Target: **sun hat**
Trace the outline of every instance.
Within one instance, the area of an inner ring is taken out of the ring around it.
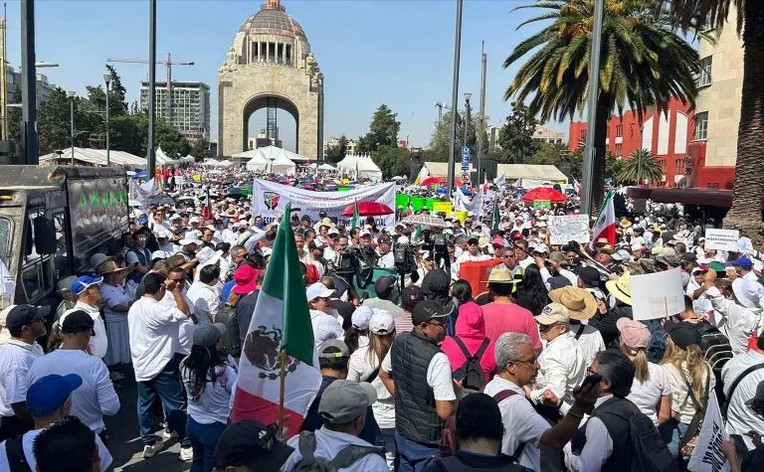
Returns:
[[[100,265],[109,260],[114,260],[113,257],[108,256],[102,253],[96,253],[91,256],[89,260],[91,268],[93,272],[97,272]]]
[[[391,333],[395,330],[395,325],[393,316],[389,311],[380,309],[374,309],[371,317],[369,321],[369,330],[375,334],[380,335],[386,335]]]
[[[332,424],[347,424],[359,417],[366,415],[368,407],[377,402],[377,396],[376,389],[369,382],[357,382],[346,380],[334,380],[324,391],[321,397],[318,409],[320,416],[326,421]]]
[[[223,470],[227,467],[237,467],[242,466],[262,472],[278,472],[295,449],[276,439],[278,430],[275,426],[268,427],[259,422],[252,420],[242,420],[230,424],[223,430],[215,447],[214,456],[214,464],[217,469]]]
[[[87,275],[83,275],[76,278],[72,283],[70,289],[73,294],[78,295],[82,294],[86,290],[90,287],[96,285],[101,285],[103,282],[103,277],[95,277]]]
[[[71,396],[74,391],[82,385],[83,381],[79,375],[73,373],[64,376],[55,374],[48,375],[41,377],[31,384],[26,393],[26,406],[32,416],[38,418],[43,418],[49,416],[64,405]]]
[[[507,267],[497,266],[492,269],[489,276],[488,283],[491,284],[513,284],[519,282],[515,279],[514,279],[511,272]]]
[[[235,270],[233,278],[236,284],[232,289],[233,293],[240,295],[244,295],[254,291],[257,287],[257,281],[259,274],[259,270],[258,270],[246,263],[240,266]]]
[[[631,296],[630,277],[629,273],[625,273],[616,280],[611,280],[606,282],[606,288],[615,298],[626,304],[631,305]]]
[[[134,264],[126,267],[122,267],[114,260],[108,260],[100,265],[97,273],[99,276],[116,272],[122,272],[132,270],[136,265]]]
[[[20,305],[17,305],[8,311],[4,324],[10,332],[16,332],[21,330],[23,326],[28,325],[38,320],[43,319],[51,312],[51,306],[35,306],[24,304]]]
[[[195,326],[193,334],[193,345],[209,348],[213,347],[219,341],[221,337],[226,331],[226,326],[221,323],[201,323]]]
[[[632,226],[632,222],[627,219],[625,217],[620,220],[619,225],[623,230]]]
[[[533,317],[540,325],[544,325],[546,326],[558,323],[567,323],[570,318],[570,311],[562,304],[553,302],[545,306],[542,310],[541,314]]]
[[[650,345],[651,339],[651,335],[648,327],[644,324],[626,317],[622,317],[617,320],[616,325],[620,333],[621,340],[624,345],[632,349],[646,348]]]
[[[598,307],[598,303],[592,294],[588,291],[578,287],[566,286],[555,290],[551,290],[548,295],[553,302],[561,304],[567,308],[570,314],[571,319],[580,321],[590,319],[596,312]]]
[[[320,282],[315,282],[308,287],[306,291],[307,299],[309,303],[318,298],[328,298],[335,292],[328,288]]]
[[[760,297],[764,296],[764,287],[756,280],[749,280],[740,278],[732,283],[732,291],[739,304],[747,308],[758,308]]]

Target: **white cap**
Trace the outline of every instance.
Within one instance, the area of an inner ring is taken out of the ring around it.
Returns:
[[[409,238],[407,236],[403,235],[399,237],[397,241],[398,244],[409,244],[410,242]]]
[[[360,235],[360,237],[371,236],[371,235],[370,231],[366,230],[363,230]]]
[[[167,258],[167,256],[166,252],[161,250],[158,250],[153,252],[151,258],[153,259],[151,260],[158,259],[163,259]]]
[[[216,251],[210,247],[206,247],[197,252],[196,257],[200,262],[200,265],[211,265],[216,263],[219,259],[222,254],[222,251]]]
[[[371,317],[369,321],[369,330],[378,335],[386,335],[392,333],[395,325],[393,315],[388,311],[380,309],[374,309]]]
[[[337,228],[333,227],[329,229],[327,233],[329,235],[339,235],[340,233]]]
[[[538,243],[540,244],[537,244],[533,251],[534,252],[540,253],[549,254],[549,249],[547,245],[542,243]]]
[[[196,216],[194,216],[189,219],[189,223],[199,223],[202,221]]]
[[[309,286],[306,292],[307,300],[310,302],[318,298],[328,298],[335,292],[328,288],[320,282],[316,282]]]
[[[360,306],[352,313],[351,322],[353,326],[360,330],[365,330],[369,328],[370,320],[373,314],[373,309],[370,307]]]
[[[176,220],[181,219],[181,216],[178,214],[174,214],[168,218],[170,219],[168,220],[172,221]]]

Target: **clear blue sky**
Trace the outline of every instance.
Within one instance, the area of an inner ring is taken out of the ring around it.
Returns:
[[[437,117],[436,101],[451,102],[454,29],[456,0],[281,0],[287,10],[303,27],[325,78],[325,139],[343,134],[354,138],[365,133],[373,111],[383,102],[391,107],[401,122],[401,140],[409,135],[413,146],[426,147]],[[84,94],[86,85],[102,83],[106,58],[148,58],[148,0],[36,0],[37,61],[59,62],[60,68],[39,70],[62,88]],[[175,61],[195,61],[195,67],[174,67],[173,79],[205,82],[211,86],[212,138],[217,138],[217,71],[232,43],[235,34],[248,16],[259,10],[263,0],[158,0],[157,56],[162,57],[171,52]],[[516,70],[503,70],[502,62],[516,44],[536,30],[536,25],[515,31],[520,22],[534,14],[533,10],[512,12],[512,7],[533,2],[510,0],[466,0],[464,11],[460,96],[465,92],[473,92],[473,106],[478,107],[481,39],[485,41],[488,60],[487,114],[492,124],[499,124],[508,113],[509,104],[501,97]],[[18,69],[20,62],[20,3],[12,0],[8,5],[8,59]],[[139,83],[148,76],[147,65],[116,64],[117,69],[127,90],[129,102],[137,100]],[[294,123],[287,113],[281,113],[280,124],[286,148],[293,148]],[[265,124],[262,110],[250,122],[252,136]],[[165,68],[157,66],[157,80],[164,80]],[[567,130],[567,124],[550,124],[554,129]]]

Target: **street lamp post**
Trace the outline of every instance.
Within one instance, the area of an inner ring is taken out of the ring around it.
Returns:
[[[452,87],[452,112],[454,115],[451,124],[449,136],[449,145],[448,168],[447,180],[448,196],[450,198],[454,189],[454,175],[456,143],[457,138],[456,133],[456,110],[458,106],[458,97],[459,77],[461,46],[463,7],[463,0],[457,0],[454,49],[454,61]]]
[[[110,92],[109,88],[113,77],[112,76],[111,71],[107,71],[103,76],[105,81],[106,109],[105,119],[106,121],[106,165],[110,167],[110,115],[109,96]]]
[[[70,158],[71,160],[71,165],[75,165],[75,148],[74,141],[75,133],[74,110],[74,100],[76,96],[76,93],[72,91],[68,92],[68,96],[70,99],[70,134],[71,154]]]
[[[464,130],[464,137],[463,146],[467,147],[468,145],[467,138],[468,140],[468,128],[471,117],[470,116],[470,102],[472,94],[469,92],[464,93],[464,97],[466,105],[465,111]]]

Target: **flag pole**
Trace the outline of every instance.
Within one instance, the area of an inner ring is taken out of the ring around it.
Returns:
[[[287,371],[287,365],[288,357],[286,351],[282,348],[279,352],[280,374],[279,404],[278,423],[278,429],[281,438],[286,438],[285,425],[286,418],[284,406],[285,404],[285,383]]]

